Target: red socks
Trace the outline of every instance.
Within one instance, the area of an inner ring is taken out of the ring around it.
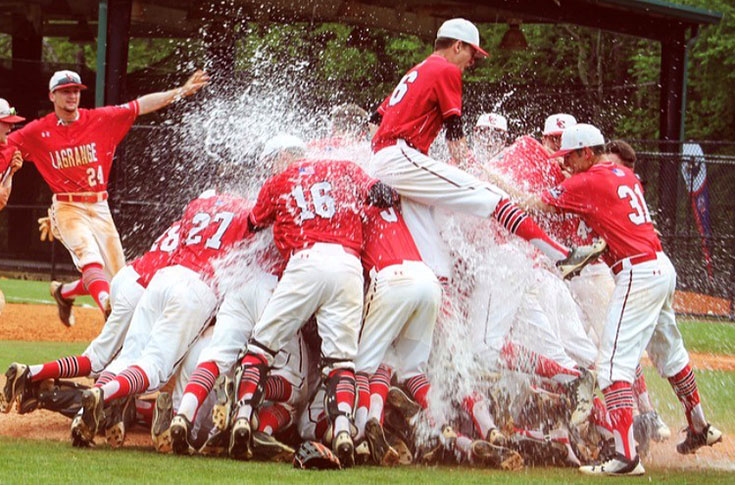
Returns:
[[[59,359],[55,361],[39,365],[30,366],[31,377],[31,381],[35,382],[47,379],[66,378],[86,376],[91,372],[91,363],[88,357],[84,356],[70,356]]]
[[[61,296],[66,299],[73,299],[78,296],[82,296],[88,294],[88,292],[84,285],[82,278],[73,282],[63,284],[61,288]]]
[[[217,366],[212,360],[198,365],[192,374],[184,390],[184,394],[190,393],[197,397],[198,406],[201,406],[204,401],[214,387],[216,379],[219,375],[219,371]]]
[[[264,400],[278,402],[284,402],[288,401],[292,393],[292,385],[282,376],[274,375],[270,375],[265,382],[265,389]]]
[[[684,407],[687,418],[690,428],[698,432],[702,431],[707,426],[707,422],[702,409],[696,381],[690,365],[688,364],[678,373],[668,379],[678,398]]]
[[[261,378],[261,365],[267,365],[266,359],[260,355],[252,353],[247,353],[243,359],[242,362],[244,368],[238,390],[238,400],[241,400],[246,394],[254,395],[256,391]]]
[[[106,311],[110,292],[110,284],[104,272],[102,265],[97,263],[90,263],[82,268],[82,280],[84,285],[101,310],[104,312]]]
[[[258,430],[272,435],[290,424],[291,420],[291,414],[287,408],[282,404],[278,403],[274,403],[259,410],[258,415],[259,425]]]
[[[509,369],[536,375],[554,380],[558,382],[567,382],[572,378],[581,376],[578,370],[566,368],[547,358],[522,346],[514,344],[507,341],[501,350],[501,357]]]
[[[567,257],[569,250],[552,239],[521,209],[516,205],[507,199],[503,199],[497,205],[492,215],[496,219],[510,232],[526,240],[542,252],[553,261],[558,261]]]
[[[428,404],[427,395],[430,388],[429,380],[425,374],[420,374],[411,378],[410,378],[405,381],[405,386],[415,401],[420,405],[422,409],[428,409]]]
[[[115,374],[107,371],[103,371],[100,375],[95,382],[94,387],[101,387],[109,382],[115,378],[116,376]]]
[[[107,390],[108,386],[112,386],[117,383],[117,389],[110,393],[104,392],[104,398],[105,402],[124,397],[133,394],[139,394],[144,392],[149,386],[149,380],[144,371],[139,366],[132,366],[123,371],[111,381],[103,386],[103,390]]]
[[[633,393],[631,384],[623,381],[615,381],[614,383],[602,391],[605,397],[605,402],[609,415],[615,441],[616,451],[624,456],[628,459],[632,459],[636,456],[635,443],[633,435]]]

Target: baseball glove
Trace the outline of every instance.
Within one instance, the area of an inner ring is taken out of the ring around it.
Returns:
[[[294,468],[303,469],[335,470],[341,468],[339,460],[333,452],[327,447],[320,443],[313,441],[304,441],[295,454],[293,462]]]
[[[47,241],[52,242],[56,239],[58,239],[58,233],[56,232],[51,220],[50,213],[51,215],[51,209],[49,209],[47,217],[43,217],[38,219],[40,238],[41,241]]]

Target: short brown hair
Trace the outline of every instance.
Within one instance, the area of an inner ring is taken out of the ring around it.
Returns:
[[[605,153],[615,154],[622,160],[625,166],[632,169],[635,165],[637,159],[635,150],[626,142],[622,140],[610,140],[605,146]]]
[[[434,50],[442,50],[451,47],[454,43],[459,42],[463,42],[455,39],[444,37],[438,37],[434,43]]]

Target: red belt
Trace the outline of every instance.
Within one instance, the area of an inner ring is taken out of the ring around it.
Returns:
[[[54,198],[58,201],[63,202],[70,202],[93,203],[104,201],[108,200],[108,194],[106,190],[102,192],[84,194],[66,193],[54,194]]]
[[[304,250],[312,249],[315,244],[328,244],[340,246],[344,251],[344,252],[352,255],[360,259],[360,252],[348,247],[334,243],[310,243],[300,248],[294,249],[290,252],[292,256]]]
[[[611,266],[611,270],[613,274],[617,274],[624,269],[625,263],[627,260],[630,266],[632,266],[657,259],[657,255],[655,254],[645,254],[634,256],[628,258],[622,259],[618,261]]]

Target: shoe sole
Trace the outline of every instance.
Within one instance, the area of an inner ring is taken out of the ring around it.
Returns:
[[[562,274],[562,279],[568,279],[578,275],[589,262],[600,256],[604,252],[607,247],[605,240],[600,239],[592,245],[601,247],[587,255],[587,257],[581,262],[576,265],[570,265],[560,266],[559,269]]]
[[[474,456],[487,465],[504,470],[518,470],[524,467],[524,461],[522,457],[518,452],[486,442],[472,446],[472,452]]]
[[[402,391],[392,388],[388,392],[387,403],[389,404],[397,410],[407,419],[409,419],[416,415],[421,410],[420,405],[410,400]]]
[[[162,453],[168,453],[172,451],[172,442],[170,433],[170,429],[172,406],[171,396],[167,393],[161,393],[156,400],[156,405],[154,411],[153,423],[151,427],[151,437],[157,452]]]
[[[118,422],[113,425],[105,430],[105,436],[107,444],[112,448],[119,448],[124,444],[126,432],[124,423]]]
[[[87,437],[89,433],[84,427],[84,423],[79,414],[72,421],[71,429],[72,447],[90,447],[93,443],[88,440]]]
[[[17,400],[18,396],[17,388],[17,384],[25,372],[26,366],[22,364],[13,363],[8,369],[5,374],[6,378],[6,382],[3,391],[0,402],[0,412],[4,413],[8,413],[11,411],[13,403]],[[19,372],[22,367],[23,369]]]
[[[226,431],[229,427],[229,422],[232,409],[232,398],[234,389],[232,389],[232,382],[228,378],[223,386],[215,385],[216,393],[216,403],[212,411],[212,416],[213,424],[219,431]]]
[[[350,441],[346,441],[338,445],[336,450],[334,450],[342,468],[348,468],[354,466],[354,444]]]
[[[382,428],[376,419],[372,418],[366,424],[365,431],[365,435],[370,450],[370,454],[374,463],[381,466],[397,466],[400,462],[400,456],[398,452],[388,444]]]
[[[60,293],[60,289],[64,284],[60,282],[52,281],[50,285],[50,291],[51,295],[54,299],[57,306],[58,311],[60,320],[63,325],[69,328],[75,325],[75,318],[73,314],[73,304],[69,311],[69,315],[66,319],[62,316],[62,312],[61,308],[68,304],[61,299],[63,298]]]
[[[230,445],[228,451],[229,455],[233,458],[243,460],[248,460],[252,458],[252,451],[250,442],[251,430],[247,427],[240,427],[238,428],[233,428]]]
[[[90,435],[90,440],[91,442],[99,429],[99,423],[102,421],[104,401],[101,399],[97,400],[98,393],[87,391],[86,390],[82,397],[82,405],[83,411],[82,416],[82,420]]]
[[[257,432],[253,434],[253,455],[263,459],[268,460],[273,462],[284,463],[292,461],[295,450],[284,444],[276,441],[261,439],[261,435]]]

